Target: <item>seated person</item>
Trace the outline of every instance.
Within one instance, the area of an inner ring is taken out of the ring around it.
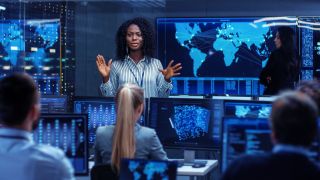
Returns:
[[[167,160],[167,156],[154,130],[149,128],[140,126],[137,122],[140,118],[142,111],[143,113],[144,101],[143,90],[136,85],[130,84],[124,84],[118,91],[116,95],[116,113],[117,111],[116,126],[109,126],[99,127],[96,132],[95,153],[95,163],[96,165],[109,163],[119,171],[121,158],[133,158],[163,160]]]
[[[320,174],[319,167],[308,158],[308,146],[310,146],[316,135],[317,129],[317,116],[318,112],[316,104],[306,95],[300,92],[288,92],[283,94],[273,103],[270,121],[271,130],[272,130],[271,138],[275,146],[274,147],[272,153],[260,155],[246,155],[234,161],[225,171],[222,178],[224,180],[242,179],[251,180],[281,180],[285,179],[296,180],[305,180],[303,179],[313,180],[320,179]]]
[[[32,78],[26,74],[14,74],[0,79],[0,122],[2,126],[0,129],[0,180],[63,180],[74,179],[73,168],[62,150],[46,145],[38,145],[33,142],[32,132],[37,125],[40,112],[40,98],[37,90],[37,86]]]

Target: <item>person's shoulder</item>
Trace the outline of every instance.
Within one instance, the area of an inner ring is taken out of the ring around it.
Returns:
[[[258,167],[266,163],[271,157],[271,155],[269,154],[260,154],[258,155],[243,155],[238,158],[232,162],[233,166],[236,166],[244,168],[249,167]]]
[[[151,128],[143,126],[140,126],[140,131],[148,133],[155,133],[155,130]]]
[[[276,49],[270,53],[272,54],[273,55],[274,55],[278,56],[283,54],[283,50],[280,48]]]
[[[112,60],[112,65],[114,66],[118,66],[124,64],[125,60],[123,59],[116,59]]]
[[[143,126],[141,126],[139,130],[140,131],[139,134],[141,134],[145,137],[150,137],[151,138],[155,136],[156,134],[155,130],[151,128]]]
[[[96,133],[98,135],[104,134],[108,134],[113,132],[115,126],[113,125],[110,125],[106,126],[101,126],[97,128]]]
[[[33,158],[31,159],[37,160],[49,162],[53,162],[53,163],[58,161],[62,161],[62,159],[66,158],[65,153],[60,149],[59,148],[48,145],[40,144],[36,144],[32,149],[32,151],[33,153],[29,155]]]
[[[154,57],[151,57],[147,56],[146,58],[147,62],[159,64],[157,63],[161,63],[162,62],[158,59]]]

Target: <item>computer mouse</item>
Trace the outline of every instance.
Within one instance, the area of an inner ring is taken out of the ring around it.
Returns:
[[[207,166],[204,164],[200,163],[196,163],[191,166],[194,168],[201,168]]]

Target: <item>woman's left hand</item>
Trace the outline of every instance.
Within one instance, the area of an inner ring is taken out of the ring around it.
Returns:
[[[162,74],[163,74],[166,81],[168,82],[172,81],[170,79],[171,77],[180,75],[179,71],[182,69],[181,63],[179,63],[173,66],[172,65],[174,61],[172,60],[171,60],[167,67],[165,68],[167,69],[159,70]]]

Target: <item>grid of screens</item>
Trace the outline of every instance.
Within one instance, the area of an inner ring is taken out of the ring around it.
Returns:
[[[224,116],[229,116],[243,118],[247,117],[256,118],[268,118],[271,112],[272,104],[272,102],[262,101],[251,101],[231,100],[225,100],[224,103]]]
[[[0,76],[5,76],[13,72],[26,72],[31,75],[32,75],[38,84],[39,90],[42,94],[59,94],[60,68],[60,24],[60,19],[49,19],[33,20],[29,20],[0,20],[0,27]]]
[[[62,96],[46,95],[42,95],[40,100],[41,106],[41,113],[65,113],[67,108],[67,96]]]
[[[315,77],[320,80],[320,33],[319,29],[320,17],[299,17],[300,37],[301,37],[300,46],[301,51],[302,79],[311,79]]]
[[[88,158],[87,135],[87,115],[83,114],[43,114],[40,118],[37,130],[34,131],[33,136],[35,141],[39,144],[48,144],[59,148],[63,150],[73,166],[75,170],[75,175],[84,175],[88,174]]]
[[[89,141],[89,146],[92,147],[95,141],[96,131],[96,130],[99,126],[112,125],[116,123],[116,107],[115,102],[113,97],[76,97],[74,103],[74,112],[77,113],[84,113],[88,114],[88,119]],[[144,113],[139,121],[140,124],[144,124],[145,120],[146,113],[148,112],[147,107],[147,99],[145,103]]]
[[[120,180],[137,179],[160,179],[171,180],[175,180],[177,175],[177,162],[167,161],[144,160],[139,159],[124,159],[121,161],[120,176]]]
[[[222,137],[222,159],[221,157],[222,170],[225,170],[232,161],[240,156],[244,154],[255,154],[267,152],[271,152],[273,146],[272,144],[270,135],[271,131],[269,125],[268,119],[264,118],[248,118],[228,117],[223,118]],[[319,133],[313,142],[310,149],[310,157],[319,163],[320,163],[320,156]],[[320,123],[318,121],[318,127],[320,127]]]
[[[263,93],[262,88],[259,84],[258,79],[260,72],[267,62],[270,54],[275,48],[273,40],[276,33],[276,27],[270,26],[273,22],[269,21],[258,21],[259,17],[249,17],[247,18],[157,18],[156,22],[157,30],[158,58],[164,61],[163,64],[169,64],[166,62],[172,59],[182,64],[183,68],[179,77],[173,79],[174,89],[172,94],[219,94],[246,95],[260,95]]]
[[[149,126],[155,129],[160,140],[162,144],[166,147],[173,148],[196,149],[208,149],[217,148],[219,145],[219,138],[215,137],[214,129],[215,125],[214,118],[214,112],[213,101],[210,99],[193,99],[171,98],[150,98]]]

